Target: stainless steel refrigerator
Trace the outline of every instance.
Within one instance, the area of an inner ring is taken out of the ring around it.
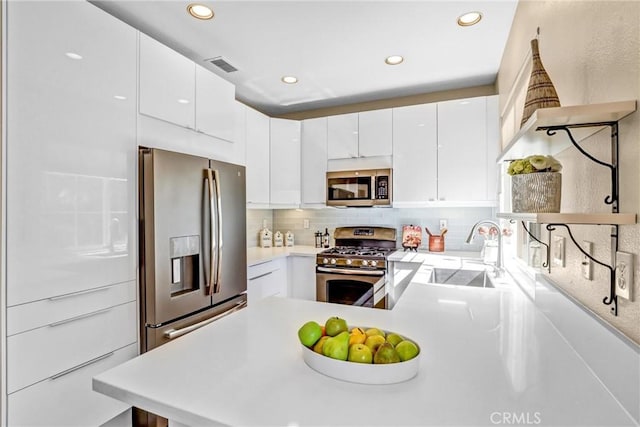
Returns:
[[[139,249],[141,351],[145,352],[246,306],[246,239],[245,168],[242,166],[164,150],[140,147],[139,152]]]

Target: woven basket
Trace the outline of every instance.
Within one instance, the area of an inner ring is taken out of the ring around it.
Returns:
[[[562,174],[558,172],[536,172],[538,173],[521,174],[512,176],[512,213],[556,213],[560,212],[561,195],[561,182]]]
[[[556,90],[551,80],[542,63],[538,48],[538,39],[531,40],[532,56],[532,69],[526,96],[521,124],[522,127],[530,117],[537,109],[541,108],[560,107],[560,102]]]

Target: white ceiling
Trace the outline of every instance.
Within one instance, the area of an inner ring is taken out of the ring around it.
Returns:
[[[214,9],[215,17],[208,21],[198,21],[185,12],[190,1],[162,0],[99,0],[92,3],[178,51],[236,85],[236,98],[271,115],[382,99],[490,84],[494,83],[517,4],[517,0],[338,1],[244,1],[200,1]],[[457,16],[470,11],[483,12],[483,20],[473,27],[459,27],[456,22]],[[204,60],[220,56],[239,70],[228,75]],[[384,60],[388,55],[402,55],[406,58],[402,64],[394,66],[385,65]],[[283,84],[280,79],[285,75],[295,75],[300,81],[293,85]]]

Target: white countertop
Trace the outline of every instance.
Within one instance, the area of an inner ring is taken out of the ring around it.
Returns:
[[[559,426],[613,426],[636,425],[582,360],[557,332],[547,319],[516,286],[496,289],[484,289],[422,284],[416,277],[391,311],[274,297],[268,298],[99,375],[93,380],[95,390],[184,424],[195,425],[211,424],[300,426],[307,425],[482,425],[513,424],[514,416],[524,424]],[[390,385],[366,385],[343,382],[319,374],[304,363],[297,335],[298,328],[308,320],[323,321],[333,315],[344,317],[350,325],[375,326],[405,334],[418,342],[422,349],[418,376],[406,382]]]
[[[250,266],[275,259],[290,256],[288,255],[301,256],[314,256],[326,248],[317,248],[313,246],[296,245],[292,247],[277,247],[267,248],[255,247],[247,248],[247,266]]]

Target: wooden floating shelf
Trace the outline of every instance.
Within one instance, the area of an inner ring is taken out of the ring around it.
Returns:
[[[562,135],[556,136],[554,140],[543,129],[556,126],[566,126],[572,128],[572,133],[577,143],[601,130],[600,123],[616,122],[636,111],[636,100],[609,103],[537,109],[520,130],[514,136],[498,158],[497,162],[522,158],[534,154],[553,155],[571,146],[570,140]]]
[[[498,213],[497,216],[499,218],[543,224],[573,224],[596,225],[627,225],[636,224],[637,216],[635,213]]]

